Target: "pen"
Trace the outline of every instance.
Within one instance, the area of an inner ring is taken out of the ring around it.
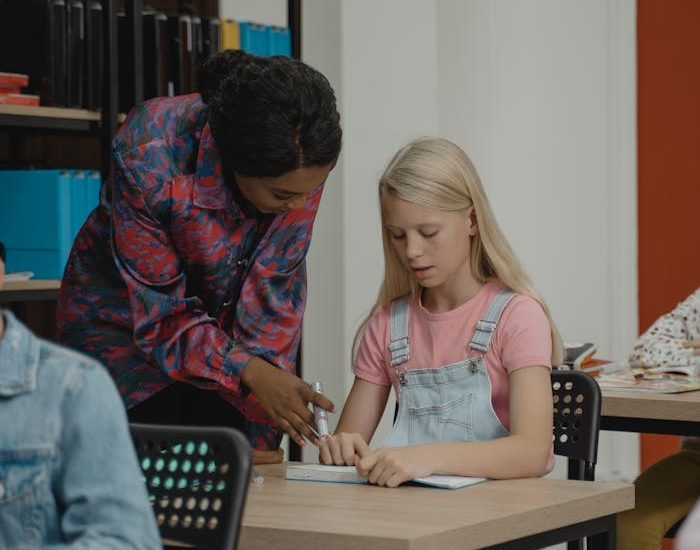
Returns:
[[[328,419],[327,412],[321,407],[315,404],[314,403],[313,408],[316,425],[317,434],[319,441],[323,442],[327,441],[330,437],[328,426]],[[320,382],[317,381],[312,384],[312,389],[318,393],[323,393],[322,386]]]

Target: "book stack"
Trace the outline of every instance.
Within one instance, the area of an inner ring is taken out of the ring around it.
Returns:
[[[29,77],[25,74],[4,72],[0,72],[0,104],[25,105],[35,106],[39,104],[39,96],[30,94],[23,94],[21,90],[28,86]]]
[[[564,365],[567,365],[570,369],[579,370],[593,359],[594,354],[597,350],[597,346],[593,343],[589,342],[564,342],[565,354]]]

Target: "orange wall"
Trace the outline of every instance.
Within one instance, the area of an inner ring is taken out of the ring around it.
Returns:
[[[700,0],[638,0],[637,47],[638,79],[638,202],[639,232],[639,331],[644,331],[657,317],[671,309],[700,285]],[[678,449],[678,438],[664,436],[642,436],[642,468]]]

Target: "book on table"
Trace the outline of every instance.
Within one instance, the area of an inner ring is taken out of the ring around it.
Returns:
[[[300,464],[287,464],[285,479],[292,480],[360,484],[367,484],[367,479],[359,475],[354,466],[341,466],[304,463]],[[412,483],[423,485],[436,488],[456,489],[480,483],[487,480],[487,478],[437,474],[413,479]]]
[[[576,370],[580,369],[582,365],[592,358],[597,350],[597,346],[593,343],[589,342],[564,342],[565,356],[563,363]]]
[[[642,368],[627,368],[616,372],[601,374],[597,379],[599,386],[603,389],[618,391],[639,391],[653,393],[679,393],[700,390],[700,376],[696,376],[667,371],[658,371],[658,369]]]

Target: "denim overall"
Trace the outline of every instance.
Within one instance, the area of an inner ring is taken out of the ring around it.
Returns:
[[[401,446],[439,442],[489,440],[507,436],[508,432],[501,423],[492,406],[492,392],[484,358],[503,311],[515,294],[509,290],[501,290],[491,302],[483,319],[479,320],[468,347],[479,352],[479,354],[459,362],[438,368],[406,369],[401,367],[410,357],[408,326],[409,301],[407,297],[391,303],[391,329],[389,349],[391,353],[391,366],[396,369],[397,380],[399,412],[393,429],[384,446]]]

